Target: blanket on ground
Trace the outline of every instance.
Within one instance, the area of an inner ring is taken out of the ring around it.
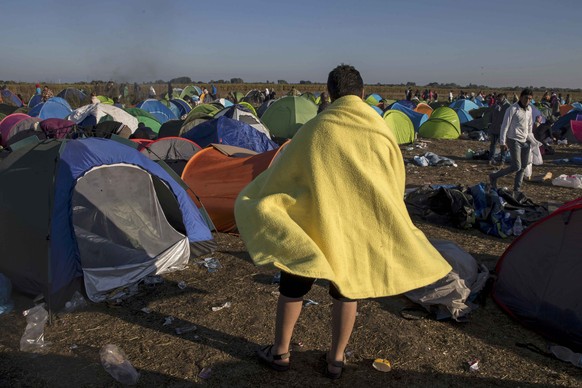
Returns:
[[[345,297],[356,299],[400,294],[432,283],[445,276],[452,269],[420,230],[413,225],[404,204],[405,170],[402,157],[393,133],[378,114],[357,96],[345,96],[335,101],[323,112],[303,126],[273,165],[243,189],[236,201],[235,210],[237,226],[254,262],[259,265],[271,264],[287,272],[306,277],[327,279],[334,283]]]

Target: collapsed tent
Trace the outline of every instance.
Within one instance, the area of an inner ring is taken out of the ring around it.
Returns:
[[[505,311],[524,325],[552,341],[566,346],[577,352],[582,352],[582,304],[580,303],[582,270],[580,263],[582,244],[580,233],[582,229],[582,197],[564,205],[548,216],[527,228],[505,251],[497,263],[496,271],[498,276],[493,289],[493,298]]]
[[[224,232],[236,232],[234,213],[234,203],[241,190],[269,166],[272,159],[277,151],[274,150],[258,154],[250,150],[218,144],[213,145],[196,153],[187,164],[182,174],[182,179],[199,197],[215,226],[217,231]],[[197,202],[195,196],[190,193],[193,200]]]
[[[448,107],[439,107],[434,110],[430,118],[419,128],[419,136],[426,138],[445,139],[456,139],[460,136],[461,132],[459,118],[456,112],[452,109]]]
[[[252,150],[259,153],[275,149],[279,147],[264,134],[253,127],[241,121],[234,120],[224,116],[211,120],[196,126],[187,132],[183,133],[182,137],[191,140],[203,148],[212,143],[216,143],[235,146]]]
[[[162,160],[180,177],[187,163],[201,148],[199,145],[185,138],[179,137],[166,137],[164,138],[153,141],[146,145],[141,151],[145,155],[150,159],[155,161]]]
[[[154,99],[148,99],[137,105],[137,107],[150,113],[156,118],[158,122],[162,124],[169,120],[176,119],[178,118],[171,109],[166,106],[158,100]]]
[[[385,112],[383,117],[388,126],[393,132],[397,140],[398,144],[406,144],[414,142],[415,138],[415,132],[414,127],[408,116],[407,117],[404,113],[397,110],[389,110]]]
[[[314,103],[307,99],[293,96],[287,96],[277,100],[269,106],[260,118],[270,131],[271,135],[281,138],[292,138],[302,125],[313,118],[317,115],[318,106]]]
[[[233,105],[218,112],[214,116],[214,118],[218,118],[224,116],[236,120],[244,122],[256,129],[260,132],[264,134],[269,138],[271,138],[269,131],[257,117],[252,113],[243,105],[237,104],[238,105]]]
[[[210,252],[215,245],[210,232],[196,207],[182,187],[158,164],[131,148],[111,140],[89,138],[74,140],[48,140],[22,147],[5,158],[0,165],[0,184],[1,190],[0,214],[0,272],[7,275],[16,289],[31,295],[43,294],[49,305],[60,307],[70,296],[82,278],[89,298],[94,301],[103,300],[109,291],[136,283],[148,275],[162,273],[173,267],[187,263],[191,253],[202,254]]]
[[[99,103],[86,105],[73,111],[66,119],[73,121],[81,127],[92,128],[102,121],[112,120],[123,124],[129,128],[132,133],[138,128],[138,120],[130,114],[120,108],[110,105]]]
[[[42,119],[55,118],[66,118],[73,111],[67,101],[59,97],[52,97],[45,102],[36,105],[29,110],[28,114],[34,117],[38,117]]]

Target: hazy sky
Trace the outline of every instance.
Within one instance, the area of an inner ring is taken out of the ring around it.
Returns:
[[[361,73],[366,84],[416,82],[419,86],[432,82],[502,86],[582,87],[582,47],[581,30],[582,0],[497,0],[475,1],[447,0],[351,0],[308,0],[279,1],[265,0],[223,1],[179,0],[29,0],[25,1],[4,0],[0,6],[3,36],[0,42],[0,79],[17,81],[64,82],[106,80],[138,82],[187,76],[196,81],[242,78],[246,82],[273,80],[325,82],[329,70],[341,63],[353,64]]]

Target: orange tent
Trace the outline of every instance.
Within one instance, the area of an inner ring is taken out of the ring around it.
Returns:
[[[243,188],[268,167],[277,150],[268,151],[260,154],[243,148],[218,144],[212,145],[196,153],[187,163],[182,174],[181,178],[201,200],[199,202],[193,193],[189,191],[191,197],[197,205],[203,204],[217,230],[221,232],[237,232],[234,215],[234,204],[238,195]]]
[[[569,104],[564,104],[566,105],[560,105],[559,108],[560,116],[563,116],[567,114],[570,110],[574,109],[573,105]]]
[[[430,117],[433,111],[433,110],[428,104],[424,103],[419,103],[414,110],[415,111],[420,113],[425,114],[429,117]]]

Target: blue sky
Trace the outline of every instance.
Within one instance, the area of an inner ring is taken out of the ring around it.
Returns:
[[[196,81],[241,78],[246,82],[262,82],[283,79],[293,83],[305,80],[324,82],[329,71],[342,62],[358,67],[366,84],[415,82],[419,85],[435,82],[454,82],[460,85],[471,83],[493,86],[537,86],[582,88],[582,42],[580,35],[582,1],[578,0],[491,0],[481,1],[437,0],[394,1],[386,0],[308,0],[279,1],[261,0],[229,1],[171,0],[163,1],[139,0],[27,0],[25,8],[21,1],[5,0],[0,7],[4,34],[0,44],[0,79],[17,81],[64,82],[103,80],[138,82],[187,76]]]

